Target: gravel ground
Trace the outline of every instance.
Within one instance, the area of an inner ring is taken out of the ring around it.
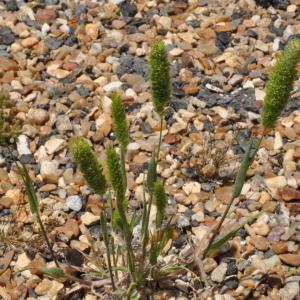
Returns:
[[[132,195],[128,205],[133,209],[140,208],[143,196],[142,181],[150,157],[153,144],[158,138],[159,121],[153,113],[149,90],[147,60],[149,47],[156,38],[164,39],[170,56],[173,80],[172,100],[166,116],[159,173],[165,181],[168,198],[168,213],[173,215],[174,235],[161,259],[162,263],[191,263],[198,256],[212,226],[220,217],[232,192],[233,180],[251,133],[259,135],[260,114],[266,80],[279,53],[290,39],[300,37],[300,0],[244,0],[134,1],[112,0],[108,1],[52,0],[35,1],[7,0],[0,2],[0,84],[17,103],[18,117],[24,120],[23,133],[17,141],[17,153],[27,165],[39,195],[43,221],[61,261],[66,261],[80,272],[85,259],[82,254],[92,257],[91,241],[99,235],[98,219],[104,201],[92,194],[70,157],[68,142],[73,135],[82,135],[91,140],[99,157],[103,157],[104,146],[114,138],[110,113],[111,91],[118,91],[127,110],[131,137],[127,160],[129,190]],[[251,215],[264,210],[257,221],[240,230],[227,246],[223,247],[215,257],[202,261],[207,284],[195,283],[190,274],[182,273],[170,280],[161,281],[150,299],[198,299],[231,300],[235,299],[286,300],[300,299],[300,171],[300,80],[295,85],[291,100],[276,128],[266,136],[248,173],[248,178],[241,195],[222,227],[222,234]],[[11,156],[5,149],[0,149],[0,299],[109,299],[105,285],[92,291],[84,289],[77,283],[69,285],[26,270],[12,277],[12,273],[30,264],[54,265],[39,233],[39,228],[31,214]]]

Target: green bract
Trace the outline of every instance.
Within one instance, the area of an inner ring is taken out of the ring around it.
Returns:
[[[97,193],[101,194],[105,193],[106,189],[106,180],[103,174],[103,170],[102,166],[92,150],[90,146],[86,140],[82,137],[76,137],[71,139],[71,150],[74,161],[78,164],[80,170],[83,174],[85,179],[92,190]]]
[[[265,128],[274,128],[277,120],[283,110],[286,106],[290,97],[290,93],[293,88],[293,83],[296,79],[297,75],[296,65],[300,60],[300,40],[293,40],[287,44],[280,56],[273,69],[266,87],[266,94],[263,107],[262,114],[262,122]]]
[[[126,117],[125,111],[120,97],[117,93],[113,93],[112,96],[112,107],[111,105],[113,124],[116,137],[119,143],[124,149],[127,147],[129,140],[129,130],[127,122]]]
[[[168,60],[168,55],[163,41],[155,41],[151,47],[150,57],[149,64],[149,68],[151,88],[152,98],[154,106],[155,111],[162,116],[164,112],[165,108],[170,100],[171,94],[171,89],[170,68]]]

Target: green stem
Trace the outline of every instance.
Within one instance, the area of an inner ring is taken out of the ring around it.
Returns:
[[[235,199],[240,196],[242,188],[244,182],[243,180],[242,186],[239,187],[241,188],[237,188],[237,183],[240,179],[238,175],[235,182],[234,192],[220,220],[217,225],[213,230],[213,233],[209,241],[208,245],[203,253],[203,257],[207,257],[206,256],[210,248],[219,232],[220,229],[223,224],[224,221],[227,216],[230,209]],[[252,140],[250,140],[249,145],[249,149],[245,152],[243,160],[247,157],[248,154],[249,158],[247,163],[247,167],[246,171],[248,169],[256,154],[258,150],[262,140],[264,136],[265,130],[264,130],[258,142],[258,144],[252,153],[251,154],[252,146]],[[241,165],[240,169],[243,166]]]
[[[49,250],[51,254],[52,258],[54,261],[56,266],[59,267],[59,264],[57,260],[51,244],[46,233],[44,226],[40,217],[39,213],[37,213],[36,216],[43,235]]]
[[[109,244],[109,239],[108,234],[106,220],[105,215],[102,211],[101,213],[101,217],[100,224],[101,224],[104,241],[106,247],[107,255],[107,259],[109,272],[111,280],[113,290],[115,290],[114,276],[113,276],[111,260],[111,254]]]
[[[149,200],[145,223],[144,222],[145,233],[143,241],[142,253],[142,257],[145,258],[146,256],[146,249],[149,237],[149,234],[148,229],[150,216],[152,203],[153,201],[153,191],[151,191]],[[161,115],[160,118],[160,129],[158,145],[156,155],[156,166],[157,166],[159,159],[160,150],[162,141],[163,120],[163,115]]]
[[[56,256],[53,250],[53,248],[49,240],[47,235],[43,224],[38,211],[36,213],[36,217],[42,232],[42,234],[46,243],[53,260],[54,261],[56,266],[59,267],[59,264],[56,258]],[[17,157],[16,159],[12,151],[9,146],[7,148],[15,163],[17,167],[20,174],[22,174],[22,171],[19,165],[18,164]]]

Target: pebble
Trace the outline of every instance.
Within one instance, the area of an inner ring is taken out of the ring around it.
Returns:
[[[28,111],[28,116],[27,116],[29,120],[33,122],[34,124],[39,125],[44,125],[49,119],[49,114],[46,110],[42,109],[33,109],[33,108]]]
[[[300,266],[300,255],[296,254],[283,254],[279,255],[280,258],[285,264],[296,267]]]
[[[201,187],[200,183],[196,182],[189,182],[185,184],[184,184],[182,188],[184,192],[188,195],[189,195],[193,193],[200,193],[201,189]]]
[[[79,212],[82,208],[83,205],[82,202],[81,198],[77,195],[73,195],[75,196],[71,196],[67,197],[66,202],[66,206],[70,209],[74,211],[75,211]]]
[[[108,93],[110,93],[115,90],[120,88],[121,87],[123,83],[119,81],[114,81],[116,82],[111,82],[103,87],[104,91]]]
[[[45,148],[48,154],[50,155],[55,153],[59,151],[65,147],[67,143],[66,142],[64,139],[56,138],[52,138],[45,143]]]
[[[27,38],[22,40],[21,45],[26,48],[30,48],[37,44],[40,41],[35,37],[29,37]]]
[[[224,279],[227,271],[227,264],[223,262],[217,266],[212,272],[211,275],[211,279],[212,281],[220,283],[223,282]]]
[[[57,161],[42,161],[41,164],[40,172],[43,179],[46,183],[57,183],[61,172],[58,168],[59,164]]]
[[[84,225],[90,226],[91,225],[95,224],[95,223],[99,222],[100,218],[100,217],[93,214],[89,212],[85,212],[80,218],[80,219]]]
[[[286,178],[283,176],[277,176],[275,177],[267,178],[265,179],[265,183],[268,189],[270,190],[272,197],[278,197],[278,189],[285,187],[287,184]]]

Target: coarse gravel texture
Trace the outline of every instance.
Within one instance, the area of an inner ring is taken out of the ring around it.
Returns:
[[[265,93],[265,84],[278,55],[289,40],[300,37],[300,0],[250,0],[128,1],[120,0],[98,1],[84,1],[48,0],[40,1],[0,0],[0,84],[16,102],[17,117],[24,120],[23,133],[17,141],[17,153],[28,166],[39,196],[42,218],[60,261],[75,268],[79,277],[90,279],[82,270],[87,264],[87,257],[93,258],[92,240],[99,250],[104,245],[99,242],[99,215],[107,199],[94,195],[88,188],[81,174],[71,159],[68,142],[73,135],[82,135],[91,141],[97,154],[103,159],[105,145],[115,141],[111,118],[111,92],[116,90],[120,94],[128,115],[131,139],[128,149],[127,163],[130,211],[141,208],[143,196],[143,175],[146,171],[153,145],[158,140],[159,120],[153,109],[149,87],[147,66],[149,47],[156,38],[164,39],[169,53],[172,76],[172,100],[165,116],[159,175],[165,182],[168,199],[168,214],[173,216],[174,233],[160,260],[162,265],[179,263],[194,267],[205,245],[212,227],[220,218],[232,193],[233,181],[251,134],[258,136],[261,132],[259,115]],[[247,182],[222,227],[222,235],[251,215],[263,210],[263,214],[253,224],[244,226],[213,258],[206,258],[202,263],[202,282],[197,281],[190,273],[184,272],[160,282],[152,290],[151,299],[188,299],[231,300],[235,299],[286,300],[300,299],[300,263],[300,81],[297,79],[289,104],[275,129],[267,133],[253,163],[247,173]],[[12,274],[30,263],[34,266],[54,266],[40,233],[39,227],[30,212],[24,189],[10,153],[5,149],[0,149],[0,298],[5,300],[24,299],[110,299],[108,282],[96,277],[94,289],[84,289],[80,283],[64,283],[30,271]]]

